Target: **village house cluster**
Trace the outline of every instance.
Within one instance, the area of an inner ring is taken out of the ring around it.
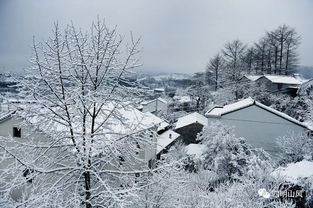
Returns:
[[[202,130],[206,126],[211,122],[220,122],[234,128],[236,136],[245,138],[249,144],[256,148],[262,148],[274,157],[276,156],[279,151],[275,143],[275,139],[283,136],[290,132],[294,132],[298,133],[303,132],[310,134],[313,129],[307,125],[285,114],[263,104],[249,97],[224,106],[215,105],[208,109],[204,115],[197,112],[191,112],[172,121],[168,121],[160,117],[168,113],[168,101],[163,98],[164,90],[158,89],[155,92],[157,98],[141,102],[136,106],[131,107],[119,111],[125,117],[126,122],[112,122],[112,128],[116,133],[125,132],[129,134],[143,130],[147,130],[151,131],[151,143],[145,146],[141,146],[140,156],[142,163],[137,165],[137,168],[143,168],[150,167],[165,154],[174,145],[178,143],[184,145],[186,149],[186,153],[190,155],[196,155],[201,154],[201,146],[197,140],[197,136]],[[310,80],[303,80],[296,76],[263,75],[257,76],[249,76],[247,75],[243,78],[252,82],[258,82],[264,84],[267,88],[273,92],[289,93],[295,95],[300,92],[309,87]],[[37,128],[32,126],[22,126],[18,109],[6,108],[11,110],[0,117],[0,136],[5,137],[12,137],[21,143],[29,130],[28,128]],[[22,192],[20,188],[12,192],[13,198],[18,199]],[[184,96],[177,96],[172,99],[184,102],[191,102]],[[12,103],[11,105],[34,105],[33,103],[20,101]],[[43,132],[38,132],[39,136],[42,140],[46,139]],[[7,164],[6,162],[1,162],[0,168],[5,169]],[[11,103],[4,102],[5,106]],[[120,164],[123,164],[123,157]],[[113,169],[115,167],[107,167]],[[38,135],[33,136],[38,138]]]

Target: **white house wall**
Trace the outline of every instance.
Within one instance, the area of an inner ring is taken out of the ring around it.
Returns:
[[[134,161],[132,165],[131,170],[136,170],[147,169],[147,166],[150,159],[156,158],[156,135],[152,135],[149,139],[151,143],[147,144],[140,150],[138,155],[139,159],[138,161]],[[1,122],[0,123],[0,136],[4,138],[9,136],[13,134],[13,127],[20,127],[21,120],[19,120],[14,118],[10,118]],[[54,182],[58,180],[58,176],[56,177],[53,175],[47,175],[41,174],[41,176],[35,178],[34,182],[39,181],[44,181],[48,184]],[[18,201],[21,197],[22,192],[28,189],[28,187],[21,187],[11,192],[11,197]],[[13,138],[22,143],[24,143],[26,138],[24,137],[28,133],[27,129],[32,127],[30,127],[21,126],[21,138]],[[11,159],[7,159],[0,161],[0,173],[2,170],[6,170],[9,165],[15,161]],[[33,141],[43,141],[47,139],[43,134],[38,133],[32,136]],[[115,170],[114,165],[108,165],[108,170]],[[73,161],[61,161],[65,164],[73,164]],[[1,144],[7,146],[11,144],[7,142],[2,143],[0,139]],[[7,180],[12,180],[13,175],[5,179]],[[4,150],[0,148],[0,157]],[[28,158],[20,155],[20,158]],[[17,154],[22,154],[24,153],[18,152]],[[50,187],[47,184],[46,188]],[[23,174],[21,173],[15,173],[18,174]],[[53,155],[53,152],[50,154]],[[1,188],[1,183],[0,186]]]
[[[227,125],[235,127],[235,132],[236,136],[240,137],[244,137],[248,143],[257,148],[262,148],[273,155],[276,155],[278,151],[278,148],[276,144],[276,138],[286,135],[292,132],[303,132],[307,130],[307,129],[287,120],[280,117],[257,106],[254,105],[249,107],[223,115],[219,120],[223,123]],[[209,118],[209,121],[214,121],[214,118]]]
[[[148,103],[144,105],[143,104],[143,109],[142,111],[143,113],[148,112],[153,112],[157,111],[161,113],[167,113],[167,104],[160,101],[153,101]]]

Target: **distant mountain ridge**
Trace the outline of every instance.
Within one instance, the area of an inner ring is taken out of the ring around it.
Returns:
[[[179,87],[183,88],[189,86],[192,76],[188,74],[180,73],[166,73],[162,72],[158,73],[152,72],[153,73],[147,72],[141,72],[143,73],[138,73],[136,76],[136,80],[142,84],[151,88],[161,87],[164,88],[175,87]]]
[[[313,66],[299,66],[298,69],[298,73],[302,75],[304,77],[302,78],[308,79],[312,79],[313,77]]]
[[[148,78],[152,78],[158,81],[173,80],[187,80],[191,79],[192,75],[187,74],[183,73],[175,73],[157,72],[142,72],[137,74],[138,79]]]

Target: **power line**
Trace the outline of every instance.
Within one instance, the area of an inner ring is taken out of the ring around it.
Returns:
[[[227,120],[240,121],[247,122],[262,123],[272,124],[287,125],[292,125],[294,124],[288,123],[277,122],[263,121],[252,120],[244,119],[235,119],[227,118],[223,118],[221,119]]]

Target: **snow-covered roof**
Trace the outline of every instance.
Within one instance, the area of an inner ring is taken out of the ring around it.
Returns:
[[[160,92],[164,92],[166,90],[163,88],[155,88],[154,91]]]
[[[162,98],[158,98],[158,100],[166,104],[167,104],[167,101],[166,100]]]
[[[186,154],[192,156],[196,157],[197,158],[202,157],[200,156],[204,153],[205,149],[205,145],[199,144],[189,144],[189,145],[185,147]]]
[[[180,103],[186,103],[191,102],[191,97],[186,95],[187,96],[174,96],[174,98],[173,99]]]
[[[112,103],[108,103],[107,105],[103,107],[101,113],[99,113],[96,122],[96,126],[102,125],[105,120],[106,124],[101,129],[99,133],[105,134],[107,138],[113,139],[117,139],[120,137],[154,127],[158,127],[164,120],[160,118],[149,112],[144,113],[138,110],[132,106],[118,106]],[[44,129],[49,128],[54,130],[59,133],[66,132],[68,131],[68,126],[63,125],[61,120],[60,123],[57,118],[49,120],[46,119],[45,114],[46,109],[36,109],[41,111],[42,116],[37,113],[19,111],[17,116],[21,116],[31,124],[39,130],[45,132]],[[74,128],[75,132],[80,132],[82,127],[78,120],[77,123],[74,123]],[[88,125],[88,129],[90,126]],[[90,131],[89,129],[86,131]],[[33,109],[30,110],[33,111]]]
[[[294,76],[275,75],[264,75],[263,77],[267,78],[269,80],[273,83],[291,84],[296,85],[300,85],[306,82],[308,80],[301,79],[300,77]]]
[[[250,97],[249,98],[241,100],[237,102],[223,106],[214,106],[210,109],[207,111],[205,115],[211,117],[216,117],[221,116],[227,113],[241,109],[249,106],[253,105],[255,101]]]
[[[224,107],[219,106],[215,106],[209,110],[204,114],[208,117],[220,117],[226,114],[245,108],[250,106],[255,105],[276,115],[296,124],[297,124],[303,127],[311,130],[311,128],[307,125],[291,117],[286,114],[267,106],[261,103],[256,101],[250,97],[248,98],[247,98],[231,104],[223,106]]]
[[[178,118],[175,129],[178,129],[185,126],[195,123],[199,123],[205,126],[208,124],[208,119],[204,116],[196,112],[189,114],[185,116]]]
[[[157,154],[158,154],[169,145],[174,141],[181,135],[177,133],[172,130],[168,130],[164,132],[158,136],[157,143]]]
[[[293,163],[288,164],[286,167],[280,167],[274,171],[271,175],[280,177],[278,176],[284,177],[287,181],[291,182],[296,183],[299,179],[306,178],[313,176],[313,162],[304,160],[299,162]]]
[[[4,121],[9,118],[11,118],[11,116],[16,112],[14,111],[10,112],[2,113],[0,115],[0,122]]]
[[[300,86],[297,93],[300,94],[302,93],[300,92],[302,92],[309,88],[313,85],[313,79],[309,79],[311,80],[308,80]]]
[[[290,75],[292,76],[284,75],[276,75],[267,74],[263,75],[245,75],[246,78],[252,81],[256,81],[263,77],[269,80],[273,83],[291,84],[292,85],[300,85],[308,81],[302,78],[298,74]]]
[[[246,78],[252,81],[256,81],[257,80],[261,77],[263,76],[261,75],[245,75]]]
[[[145,101],[141,102],[141,105],[146,105],[153,102],[159,101],[165,104],[167,104],[167,101],[165,99],[161,98],[158,98],[153,100],[147,101]]]
[[[170,124],[165,121],[164,121],[160,123],[158,127],[157,131],[160,131],[166,129],[166,127],[170,126],[168,125]]]

